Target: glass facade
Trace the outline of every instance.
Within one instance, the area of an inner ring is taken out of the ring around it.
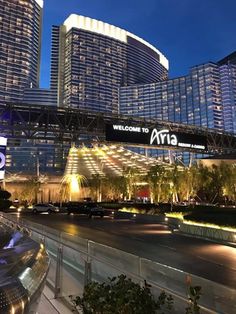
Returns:
[[[118,87],[123,86],[155,82],[166,79],[167,77],[168,62],[162,54],[149,44],[135,36],[125,31],[111,25],[92,19],[74,15],[71,15],[62,26],[54,26],[52,34],[52,53],[51,76],[51,89],[56,90],[60,106],[70,107],[101,112],[105,112],[118,113],[119,96]]]
[[[0,102],[21,102],[23,99],[24,88],[37,87],[39,82],[40,51],[41,39],[41,24],[43,0],[0,0]]]
[[[119,103],[120,113],[125,115],[156,119],[199,126],[229,132],[236,133],[236,52],[216,63],[211,62],[193,67],[190,70],[189,75],[177,78],[149,84],[144,84],[133,86],[120,87]],[[185,163],[188,163],[190,159],[189,153],[184,153],[172,152],[171,155]],[[170,152],[158,150],[148,150],[148,154],[152,156],[162,156],[167,157]],[[203,155],[196,155],[195,158],[201,158]]]
[[[49,105],[82,109],[89,111],[112,113],[120,113],[124,115],[158,119],[212,128],[221,131],[227,131],[236,133],[236,52],[215,63],[211,62],[192,67],[188,75],[168,80],[168,61],[160,51],[147,42],[133,34],[109,24],[82,16],[71,14],[63,24],[52,28],[51,68],[50,89],[38,89],[41,38],[42,0],[0,0],[0,102],[18,102],[33,104]],[[15,172],[20,171],[34,173],[39,160],[41,172],[51,172],[62,173],[65,164],[64,149],[58,151],[56,146],[46,140],[41,142],[20,141],[15,147],[13,142],[9,141],[7,160],[7,171]],[[65,146],[65,152],[70,147]],[[147,153],[143,148],[142,153]]]
[[[24,105],[25,104],[33,105],[32,104],[47,106],[56,106],[57,102],[56,95],[51,89],[39,88],[28,88],[24,90],[23,101]]]
[[[19,176],[29,175],[37,177],[38,176],[47,174],[48,175],[52,175],[59,176],[63,174],[65,168],[67,155],[69,150],[70,146],[69,144],[55,144],[51,141],[47,140],[20,140],[8,139],[8,144],[6,152],[6,173],[8,176],[12,174],[21,175]]]
[[[221,84],[222,100],[223,114],[225,130],[229,132],[236,133],[236,64],[229,64],[231,63],[220,66],[220,70]]]
[[[157,119],[200,126],[222,130],[224,129],[222,103],[221,83],[220,70],[218,65],[214,63],[209,63],[197,66],[191,69],[189,75],[156,83],[134,86],[120,87],[120,113],[125,115],[138,116],[148,118],[155,118]]]

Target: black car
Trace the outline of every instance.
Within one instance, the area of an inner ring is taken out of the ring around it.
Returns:
[[[100,216],[101,218],[104,217],[105,213],[104,209],[96,203],[87,203],[73,202],[69,202],[66,207],[67,213],[69,216],[71,213],[78,214],[82,214],[86,215],[90,218],[93,216]]]

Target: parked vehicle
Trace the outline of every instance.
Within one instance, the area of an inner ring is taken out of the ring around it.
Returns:
[[[50,215],[50,213],[54,213],[59,212],[59,208],[51,204],[47,204],[39,203],[40,204],[36,204],[32,206],[32,211],[33,213],[48,212]]]
[[[103,218],[105,214],[105,210],[100,206],[95,203],[89,203],[73,202],[69,202],[66,207],[66,209],[69,216],[71,213],[78,214],[82,214],[86,215],[90,218],[93,216],[99,216],[102,218]]]

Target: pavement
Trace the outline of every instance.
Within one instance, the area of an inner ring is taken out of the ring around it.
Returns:
[[[39,303],[37,314],[71,314],[76,312],[73,312],[68,300],[64,298],[59,298],[55,299],[53,291],[46,285],[41,296],[41,299]]]

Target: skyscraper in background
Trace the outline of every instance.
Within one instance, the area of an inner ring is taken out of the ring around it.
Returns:
[[[51,71],[50,89],[39,88],[39,78],[42,16],[43,0],[0,0],[0,102],[13,102],[74,108],[101,113],[120,113],[125,115],[151,118],[212,128],[221,131],[227,131],[236,133],[236,51],[218,62],[210,62],[192,67],[188,75],[168,80],[168,60],[160,51],[149,43],[135,35],[115,26],[93,19],[73,14],[68,17],[62,25],[52,27]],[[38,167],[42,173],[51,173],[62,174],[65,165],[66,153],[63,146],[57,147],[46,141],[32,141],[27,139],[13,144],[9,141],[6,170],[10,172],[36,173]],[[159,151],[159,155],[167,153]],[[153,155],[157,155],[153,150]]]
[[[38,87],[39,83],[40,57],[41,43],[42,10],[43,6],[43,0],[0,0],[0,102],[23,102],[24,88],[29,88]]]
[[[120,88],[120,113],[132,116],[139,116],[147,118],[156,118],[156,119],[188,124],[224,131],[236,133],[236,64],[235,59],[236,53],[234,53],[218,62],[212,62],[192,67],[188,75],[155,83],[123,87]]]
[[[218,62],[220,66],[221,87],[223,112],[224,126],[225,130],[229,132],[236,133],[236,51]]]
[[[112,25],[90,18],[72,14],[66,20],[62,26],[53,26],[52,37],[51,74],[51,89],[56,92],[59,106],[91,110],[101,112],[118,113],[118,87],[125,86],[155,82],[161,81],[167,79],[168,69],[168,61],[160,51],[142,39],[133,34]]]

